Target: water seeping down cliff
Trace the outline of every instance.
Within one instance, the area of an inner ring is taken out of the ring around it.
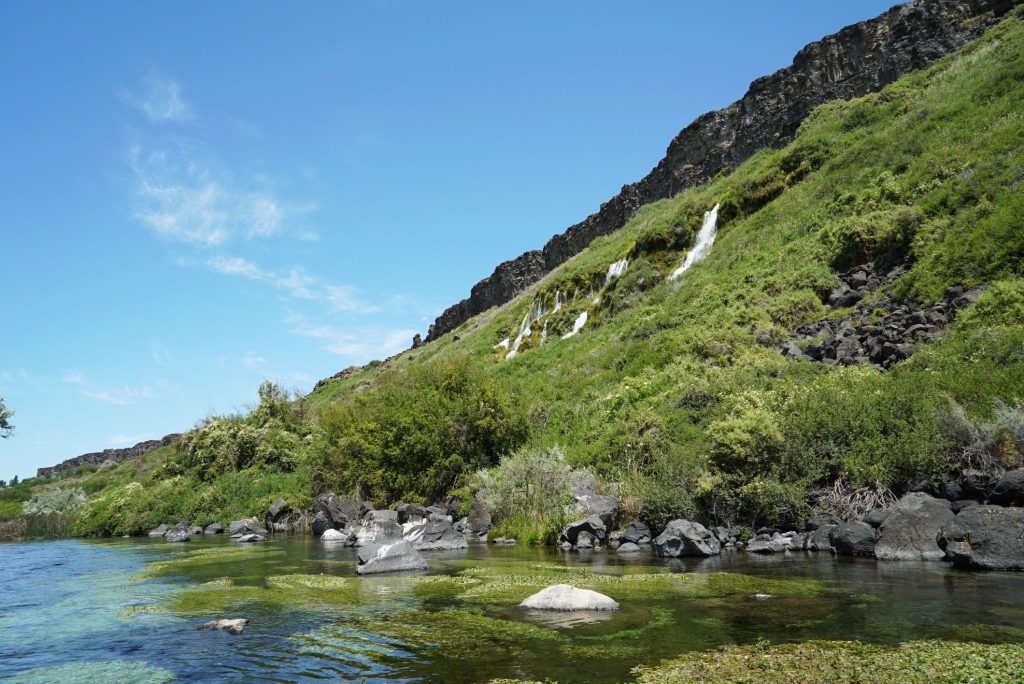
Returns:
[[[737,165],[763,147],[779,148],[792,141],[800,122],[817,106],[833,99],[848,99],[876,91],[905,74],[929,65],[984,32],[1021,0],[916,0],[893,8],[874,19],[854,24],[805,47],[796,54],[792,65],[753,82],[742,99],[721,110],[704,114],[684,129],[671,142],[665,156],[643,180],[624,186],[619,194],[602,205],[598,212],[550,239],[542,250],[532,250],[499,265],[492,274],[472,287],[470,296],[445,310],[430,327],[426,340],[435,340],[481,312],[509,301],[550,271],[587,247],[593,239],[621,228],[644,205],[670,196],[708,180],[721,170]]]

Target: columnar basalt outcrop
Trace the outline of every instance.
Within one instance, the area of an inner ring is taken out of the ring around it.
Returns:
[[[470,296],[444,311],[431,326],[426,341],[437,339],[479,313],[511,300],[541,277],[587,247],[595,237],[611,233],[625,225],[642,206],[708,180],[721,170],[736,166],[764,147],[781,147],[792,141],[801,122],[815,107],[834,99],[847,99],[874,92],[911,71],[926,67],[985,31],[1022,0],[919,0],[894,7],[877,18],[852,25],[801,49],[790,66],[754,81],[741,99],[726,108],[700,116],[673,139],[665,156],[643,180],[627,185],[595,213],[550,240],[542,250],[534,250],[499,265],[491,275],[473,286]]]
[[[37,468],[37,477],[46,477],[61,474],[73,468],[85,465],[101,465],[107,462],[118,463],[134,459],[162,446],[170,445],[180,437],[180,433],[171,433],[160,439],[143,441],[130,447],[109,449],[98,452],[87,453],[64,461],[54,466]]]

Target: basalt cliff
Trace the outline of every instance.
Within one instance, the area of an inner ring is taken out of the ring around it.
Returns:
[[[139,457],[159,447],[169,445],[181,437],[180,433],[171,433],[160,439],[143,441],[130,447],[108,449],[98,452],[87,453],[64,461],[54,466],[37,468],[37,477],[48,477],[54,475],[59,475],[73,468],[85,465],[101,465],[107,462],[119,463]]]
[[[602,205],[598,212],[550,239],[542,250],[532,250],[499,265],[491,275],[473,286],[469,297],[448,308],[431,324],[426,341],[437,339],[479,313],[509,301],[540,278],[587,247],[595,238],[618,230],[645,204],[672,196],[746,160],[759,149],[781,147],[792,141],[801,122],[814,108],[830,100],[852,98],[876,91],[908,72],[926,67],[984,32],[1021,0],[917,0],[895,7],[873,19],[852,25],[801,49],[790,66],[753,82],[744,96],[726,108],[703,115],[680,132],[670,144],[665,156],[643,180],[624,186],[619,194]]]

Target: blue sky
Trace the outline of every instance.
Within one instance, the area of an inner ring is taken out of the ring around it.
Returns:
[[[16,412],[14,437],[0,441],[0,478],[21,477],[68,457],[187,429],[205,415],[244,409],[265,377],[308,392],[316,380],[348,366],[395,353],[498,263],[544,243],[655,166],[673,135],[698,115],[739,98],[751,80],[788,64],[803,44],[885,10],[892,2],[825,3],[808,0],[769,3],[749,1],[725,3],[429,3],[387,1],[369,3],[3,3],[0,7],[0,233],[4,306],[0,326],[0,393]]]

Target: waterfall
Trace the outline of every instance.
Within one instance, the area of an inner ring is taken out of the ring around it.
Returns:
[[[571,331],[562,336],[562,339],[567,339],[575,335],[583,328],[587,321],[588,317],[588,311],[583,311],[577,318],[574,323]]]
[[[565,301],[565,297],[560,290],[556,290],[556,299],[554,309],[552,310],[552,314],[556,313],[560,310],[562,306]]]
[[[624,258],[612,263],[609,267],[606,275],[605,284],[609,283],[614,278],[623,275],[628,265],[628,260]]]
[[[537,299],[532,304],[530,310],[524,318],[520,326],[518,334],[512,343],[511,348],[505,358],[510,359],[515,357],[524,338],[530,336],[532,333],[531,325],[544,316],[547,312],[543,300]]]
[[[694,246],[688,253],[682,265],[669,276],[669,280],[675,280],[694,264],[702,260],[707,256],[716,237],[718,211],[720,205],[716,204],[712,209],[704,214],[702,226],[697,234]]]

